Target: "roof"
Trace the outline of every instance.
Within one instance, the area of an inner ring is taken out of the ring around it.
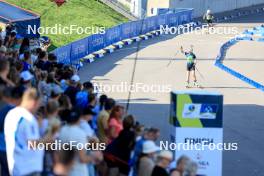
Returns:
[[[35,13],[17,6],[9,3],[5,1],[1,0],[0,1],[0,21],[6,22],[10,22],[25,21],[27,20],[39,18],[39,15]]]

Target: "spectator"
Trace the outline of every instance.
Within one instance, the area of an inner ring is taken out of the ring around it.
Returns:
[[[56,100],[49,100],[46,106],[46,117],[43,121],[43,126],[42,124],[43,130],[42,128],[43,133],[42,133],[43,135],[47,133],[55,133],[50,130],[53,130],[58,131],[60,127],[60,122],[58,118],[59,104]]]
[[[43,127],[44,127],[42,131],[44,131],[44,134],[55,134],[56,137],[58,132],[61,126],[61,123],[59,119],[58,118],[59,103],[55,100],[49,100],[49,101],[46,106],[46,117],[43,121]],[[46,149],[44,157],[44,174],[48,175],[52,174],[52,168],[54,163],[53,160],[53,151],[49,149]]]
[[[64,143],[69,143],[74,140],[76,144],[81,144],[85,146],[87,142],[87,136],[84,131],[80,128],[80,113],[76,110],[65,110],[65,114],[69,114],[66,118],[67,124],[63,126],[60,132],[59,139]],[[88,175],[88,169],[86,165],[87,163],[91,163],[92,161],[92,157],[85,152],[87,152],[84,148],[82,149],[77,150],[77,149],[78,148],[73,148],[76,149],[77,151],[73,167],[70,171],[69,176],[77,176],[84,175],[82,176]]]
[[[166,170],[173,158],[173,155],[171,151],[165,151],[165,150],[160,152],[157,159],[157,163],[152,172],[151,176],[169,176],[168,172],[166,171],[168,170]]]
[[[137,175],[140,176],[151,176],[153,169],[155,165],[155,159],[156,155],[159,150],[159,148],[153,141],[149,140],[147,141],[145,141],[143,145],[143,150],[141,155],[137,163],[138,166],[136,167],[138,168]]]
[[[100,112],[98,118],[97,123],[98,131],[98,135],[100,142],[107,143],[108,143],[108,136],[107,138],[108,128],[109,130],[108,125],[109,117],[112,110],[115,105],[115,100],[111,98],[108,98],[106,101],[105,105],[105,109]]]
[[[65,93],[70,99],[73,106],[77,105],[76,104],[76,96],[77,92],[79,92],[80,91],[78,87],[78,85],[80,81],[80,77],[77,75],[73,75],[71,78],[69,87],[66,89]]]
[[[177,166],[176,168],[171,170],[171,176],[183,176],[183,173],[185,169],[186,165],[189,161],[190,159],[186,156],[184,155],[180,157],[177,162]]]
[[[4,133],[4,121],[6,116],[8,112],[16,106],[20,104],[21,98],[23,93],[23,89],[22,87],[8,88],[8,86],[5,90],[5,93],[3,98],[5,103],[1,109],[0,110],[0,161],[1,175],[4,176],[8,176],[9,174],[7,162],[6,151],[6,147]]]
[[[63,91],[59,85],[59,84],[55,78],[55,74],[56,73],[52,72],[48,74],[47,81],[47,85],[46,89],[47,95],[48,98],[52,98],[58,100],[59,96],[63,93]]]
[[[100,103],[99,108],[99,110],[102,111],[105,107],[106,102],[108,97],[106,96],[108,95],[101,95],[99,99],[99,105]]]
[[[80,128],[83,129],[86,134],[88,140],[95,137],[95,133],[94,130],[93,130],[88,122],[92,120],[92,116],[96,114],[88,107],[87,107],[83,109],[82,108],[81,117],[80,124]]]
[[[48,57],[47,52],[43,51],[40,51],[38,57],[37,62],[36,60],[35,65],[38,69],[45,70],[47,71],[46,65],[45,65],[48,59]]]
[[[84,83],[83,84],[83,89],[76,94],[76,106],[82,108],[87,107],[89,102],[88,99],[89,95],[91,95],[93,93],[94,89],[93,84],[90,82],[86,82]]]
[[[68,176],[74,164],[74,160],[76,156],[76,150],[66,150],[62,149],[62,150],[55,151],[54,157],[53,174],[57,176]],[[66,149],[70,147],[69,144],[64,144]]]
[[[35,89],[28,89],[23,95],[21,104],[17,107],[8,112],[5,120],[4,129],[6,145],[7,152],[7,156],[9,171],[10,175],[21,175],[40,174],[43,169],[43,157],[44,151],[39,149],[35,146],[39,143],[51,142],[53,135],[48,135],[41,139],[40,137],[38,124],[37,120],[33,115],[39,107],[40,99],[39,95]],[[29,150],[28,146],[36,147]]]
[[[13,86],[14,86],[14,83],[13,82],[9,80],[7,76],[8,76],[10,67],[9,66],[9,62],[5,59],[0,59],[0,85]]]
[[[194,161],[189,161],[186,166],[185,170],[183,174],[183,176],[196,176],[198,167],[197,163],[193,162]]]
[[[0,25],[0,41],[2,41],[3,42],[6,36],[6,33]],[[1,44],[0,46],[1,48]]]
[[[96,95],[96,94],[91,93],[90,95],[89,93],[88,99],[88,103],[89,101],[88,107],[92,109],[95,114],[94,114],[92,119],[89,123],[91,124],[91,127],[95,130],[93,131],[97,131],[97,118],[100,111],[99,109],[99,105],[97,105],[97,100],[98,102]]]
[[[33,80],[34,76],[28,71],[24,71],[20,73],[21,81],[22,85],[27,88],[31,87],[32,85],[31,81]]]
[[[0,59],[5,57],[6,55],[7,50],[5,46],[0,46]]]
[[[32,66],[31,59],[31,53],[29,51],[25,51],[24,53],[23,66],[23,71],[30,71]]]
[[[72,109],[72,105],[70,101],[70,99],[67,95],[63,95],[61,96],[60,96],[59,100],[58,100],[60,105],[60,109],[64,110],[67,109]]]
[[[111,112],[110,117],[109,115],[109,120],[108,124],[109,128],[109,138],[110,142],[118,136],[121,131],[122,130],[123,130],[122,120],[124,113],[124,107],[119,105],[116,105]]]
[[[160,134],[159,129],[155,128],[148,128],[150,129],[145,129],[145,132],[144,132],[142,137],[141,138],[137,140],[134,150],[134,152],[132,158],[131,163],[133,167],[133,175],[136,176],[137,176],[137,172],[136,172],[138,169],[136,163],[137,162],[140,155],[143,151],[143,145],[145,141],[149,140],[156,141],[158,138]]]
[[[25,56],[25,52],[28,52],[30,49],[30,43],[29,38],[24,38],[23,40],[20,48],[19,51],[20,55],[22,53],[24,53],[24,58]]]
[[[47,97],[48,96],[47,87],[48,87],[47,82],[47,77],[48,75],[46,71],[41,71],[39,76],[38,89],[39,92],[43,97]]]
[[[128,175],[130,170],[129,162],[131,154],[132,149],[133,150],[135,142],[135,133],[133,128],[135,123],[134,122],[134,117],[131,115],[129,115],[124,118],[123,122],[123,126],[124,128],[120,133],[117,138],[112,141],[107,147],[105,151],[105,156],[107,164],[109,168],[109,175],[112,176],[120,174],[121,175]]]
[[[7,48],[11,48],[15,49],[15,46],[17,42],[16,37],[17,34],[15,30],[13,30],[13,32],[12,30],[10,34],[11,35],[7,34],[5,40],[5,44],[4,44]]]

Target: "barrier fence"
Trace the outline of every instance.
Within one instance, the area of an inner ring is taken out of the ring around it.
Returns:
[[[123,40],[139,36],[158,29],[160,28],[160,25],[168,25],[169,27],[176,26],[188,23],[192,21],[192,15],[193,9],[187,9],[177,12],[178,13],[165,14],[157,16],[149,17],[141,20],[124,23],[108,29],[106,31],[104,34],[95,34],[61,47],[54,50],[53,53],[57,56],[58,62],[65,64],[70,64],[78,62],[82,58],[99,50],[103,49],[108,46]]]
[[[256,88],[262,90],[260,91],[264,91],[264,85],[261,84],[232,69],[223,64],[224,58],[225,60],[226,53],[229,48],[237,43],[242,40],[255,41],[262,42],[263,38],[259,38],[258,40],[253,40],[253,35],[262,36],[264,36],[264,25],[260,26],[262,27],[257,27],[252,30],[247,30],[242,34],[244,35],[239,36],[228,41],[221,46],[219,54],[216,59],[215,64],[215,66],[237,78]]]

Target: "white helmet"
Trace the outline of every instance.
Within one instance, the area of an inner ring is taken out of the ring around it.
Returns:
[[[210,14],[211,12],[212,11],[208,9],[207,12],[207,14]]]

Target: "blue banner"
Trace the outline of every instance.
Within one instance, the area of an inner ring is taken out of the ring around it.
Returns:
[[[148,32],[148,28],[147,23],[148,19],[147,18],[145,19],[139,20],[137,24],[137,28],[138,32],[139,35],[146,34]]]
[[[52,52],[57,56],[57,61],[60,63],[67,64],[65,65],[70,64],[71,64],[71,47],[72,45],[71,44],[58,48]]]
[[[170,13],[172,14],[167,14],[167,22],[169,26],[169,27],[176,26],[179,24],[178,19],[179,21],[179,17],[178,13]],[[180,11],[179,13],[181,13]]]
[[[155,30],[156,26],[156,24],[158,17],[156,16],[152,16],[154,17],[149,17],[146,22],[147,24],[147,28],[148,32]]]
[[[120,41],[121,39],[121,29],[120,25],[118,26],[116,26],[107,30],[105,36],[105,40],[106,46],[108,46]]]
[[[98,51],[105,47],[106,47],[105,38],[105,34],[96,34],[92,35],[88,37],[89,48],[90,49],[88,50],[90,55],[92,53]]]
[[[157,16],[156,30],[160,29],[161,24],[164,28],[166,24],[167,26],[167,15],[159,15],[161,16]]]
[[[71,52],[71,57],[72,61],[75,60],[77,60],[83,57],[84,57],[89,54],[88,39],[89,38],[85,38],[83,39],[82,39],[72,43]]]
[[[139,25],[143,22],[140,20],[131,22],[130,21],[131,25],[131,29],[132,33],[131,34],[132,36],[130,37],[135,37],[140,35],[140,30],[141,30],[140,26],[142,25]]]
[[[131,26],[132,23],[128,22],[129,23],[125,23],[121,25],[120,24],[121,32],[121,38],[122,40],[130,38],[133,36],[133,32]]]

